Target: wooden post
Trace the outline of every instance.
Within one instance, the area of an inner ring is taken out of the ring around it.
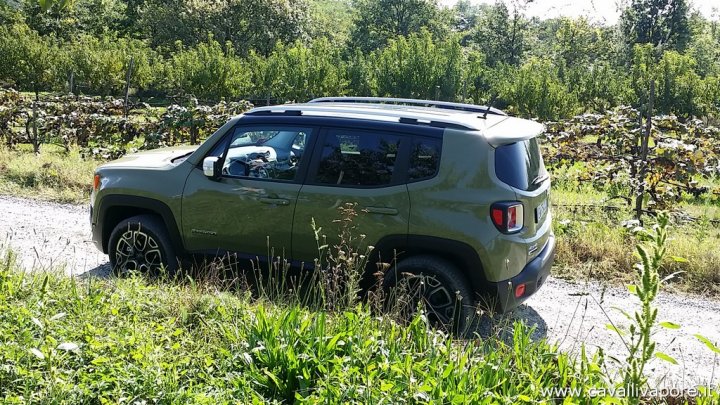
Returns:
[[[126,74],[126,81],[124,97],[124,115],[126,119],[129,113],[128,104],[129,97],[130,81],[131,76],[134,65],[134,57],[131,57],[128,68]]]
[[[645,191],[645,178],[647,171],[647,159],[649,144],[652,128],[652,118],[654,105],[655,89],[655,81],[651,79],[650,86],[650,91],[648,104],[647,106],[645,131],[641,136],[641,143],[639,167],[637,174],[638,186],[635,203],[635,215],[637,220],[642,224],[642,208]]]
[[[74,71],[71,71],[69,77],[69,93],[72,94],[73,94],[74,86]]]

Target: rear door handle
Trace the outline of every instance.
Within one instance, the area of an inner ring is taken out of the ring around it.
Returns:
[[[289,200],[281,198],[271,198],[263,197],[259,199],[260,202],[266,204],[278,205],[282,205],[284,206],[289,205]]]
[[[396,215],[398,214],[398,210],[394,208],[386,207],[365,207],[365,210],[370,213],[380,214],[387,215]]]

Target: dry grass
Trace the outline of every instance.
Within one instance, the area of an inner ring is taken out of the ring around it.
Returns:
[[[599,194],[570,192],[559,190],[553,194],[555,230],[558,240],[555,272],[557,276],[569,278],[586,278],[626,283],[635,278],[633,266],[637,262],[634,247],[638,237],[633,231],[633,226],[624,222],[631,219],[627,209],[621,206],[616,210],[606,211],[601,209],[577,207],[592,204],[607,204]],[[708,219],[715,219],[720,210],[713,206],[685,205],[682,210],[705,215],[706,220],[686,223],[675,221],[670,230],[667,257],[660,270],[661,277],[680,272],[669,284],[670,289],[720,297],[720,226],[712,224]],[[653,226],[653,218],[647,218],[645,227]]]
[[[64,149],[50,145],[44,145],[39,155],[35,155],[22,144],[17,150],[10,150],[6,147],[0,147],[0,194],[37,198],[43,200],[67,203],[86,203],[91,188],[93,172],[99,162],[82,158],[77,148],[65,153]]]

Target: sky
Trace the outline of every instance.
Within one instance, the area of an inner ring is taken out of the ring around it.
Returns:
[[[550,18],[561,16],[577,17],[582,16],[588,17],[591,21],[604,23],[609,25],[616,23],[619,17],[618,4],[617,0],[535,0],[529,4],[526,12],[529,17]],[[716,0],[690,0],[691,7],[700,11],[704,16],[715,20],[719,19],[720,12],[717,11],[713,12],[713,8],[720,9],[720,1]],[[494,4],[496,0],[470,0],[474,4]],[[455,4],[458,0],[438,0],[441,5],[451,6]],[[504,1],[509,4],[509,0]]]

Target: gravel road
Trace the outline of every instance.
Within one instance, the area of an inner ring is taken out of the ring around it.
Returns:
[[[0,242],[0,247],[10,247],[18,254],[22,266],[29,270],[43,270],[63,266],[67,274],[92,274],[105,277],[110,273],[107,257],[97,250],[91,240],[88,207],[44,202],[5,196],[0,198]],[[536,325],[536,337],[547,337],[549,341],[557,343],[563,350],[578,353],[583,341],[590,352],[599,347],[604,349],[606,357],[615,356],[622,359],[626,353],[621,339],[605,327],[609,322],[608,317],[617,325],[628,323],[615,307],[632,313],[637,299],[624,288],[603,285],[595,281],[573,282],[550,278],[539,292],[523,306],[501,320],[500,324],[520,318],[529,325]],[[720,342],[720,302],[689,295],[661,294],[657,301],[659,308],[659,320],[676,322],[682,326],[679,330],[659,329],[654,337],[657,342],[657,349],[674,357],[680,364],[674,365],[658,359],[652,361],[649,370],[652,382],[661,385],[687,388],[699,385],[720,385],[720,357],[709,350],[692,335],[700,333],[714,342]]]

